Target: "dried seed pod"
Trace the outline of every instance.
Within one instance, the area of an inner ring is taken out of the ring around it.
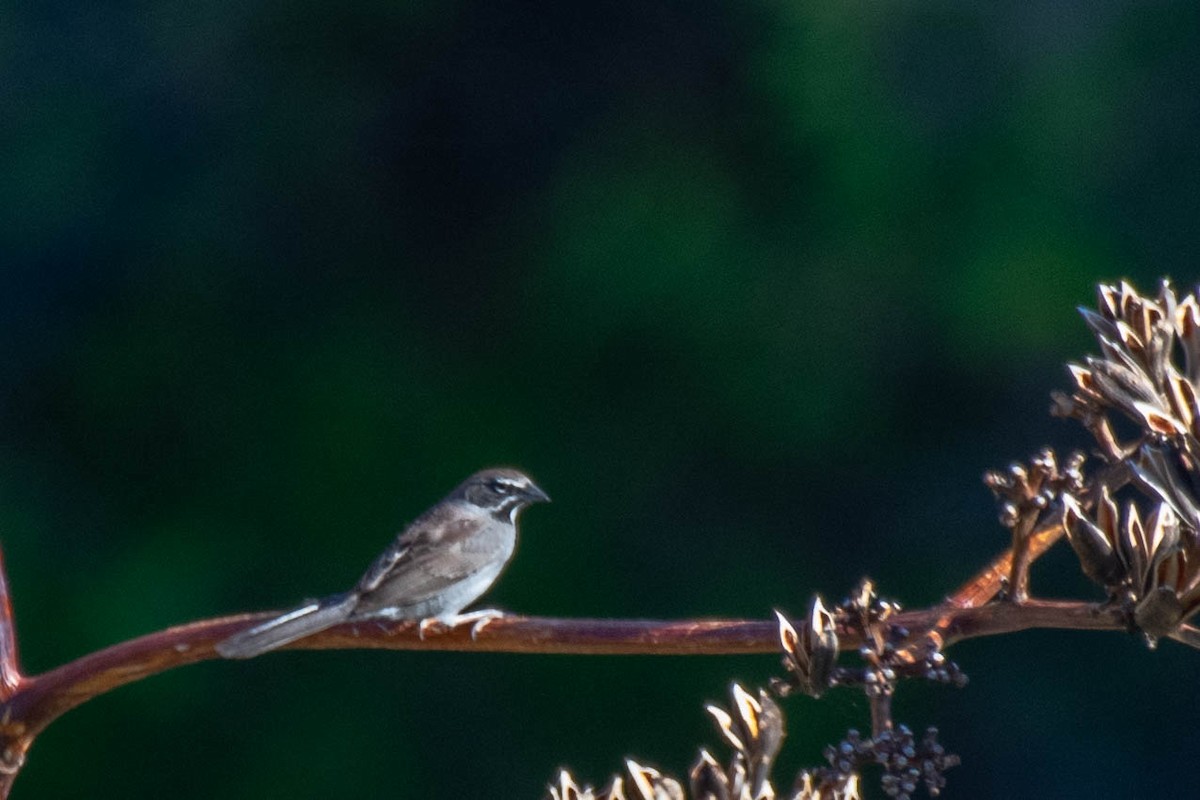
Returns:
[[[1200,306],[1195,295],[1189,294],[1175,308],[1175,329],[1183,349],[1186,374],[1190,380],[1194,382],[1200,380]]]
[[[559,773],[555,781],[548,786],[549,800],[594,800],[594,791],[589,787],[580,788],[569,771],[564,768]]]
[[[706,707],[734,752],[729,764],[724,769],[707,750],[702,750],[689,775],[693,797],[731,798],[735,800],[770,800],[776,796],[770,781],[770,772],[785,736],[782,711],[766,692],[760,690],[756,696],[749,693],[739,685],[733,684],[731,688],[732,702],[729,711],[713,704]]]
[[[814,697],[819,697],[829,685],[839,652],[839,644],[834,616],[826,609],[819,596],[814,596],[806,623],[798,632],[780,611],[776,611],[781,645],[784,651],[784,665],[790,674],[795,688]]]
[[[862,800],[860,785],[860,778],[856,773],[840,779],[834,779],[829,777],[819,778],[811,771],[804,771],[798,776],[789,800]]]
[[[734,792],[734,788],[724,770],[711,754],[706,749],[701,749],[699,757],[689,773],[689,784],[693,800],[741,800]]]
[[[597,791],[589,785],[579,786],[569,771],[564,768],[560,770],[555,782],[548,787],[548,800],[625,800],[622,781],[618,776],[605,789]]]
[[[1167,586],[1159,586],[1142,598],[1135,607],[1133,617],[1137,627],[1153,640],[1172,633],[1184,619],[1184,608],[1174,589]]]
[[[626,759],[626,767],[631,779],[631,791],[637,793],[629,796],[638,800],[686,800],[682,785],[677,781],[650,767],[642,765],[631,759]]]
[[[1100,527],[1085,516],[1076,499],[1070,495],[1064,495],[1063,500],[1064,505],[1063,526],[1071,545],[1078,557],[1084,574],[1099,585],[1106,587],[1114,587],[1120,584],[1125,576],[1124,564],[1114,548],[1111,539]]]
[[[828,685],[839,654],[839,643],[834,616],[824,607],[819,596],[815,596],[812,604],[807,631],[809,641],[807,645],[810,657],[810,680],[813,687],[821,692]]]
[[[1136,480],[1141,488],[1169,505],[1187,526],[1193,531],[1200,530],[1200,504],[1176,464],[1177,460],[1163,447],[1146,444],[1139,448],[1136,458],[1127,460]]]

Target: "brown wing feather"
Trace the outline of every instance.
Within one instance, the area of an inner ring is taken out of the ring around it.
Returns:
[[[375,591],[400,560],[404,557],[410,547],[398,538],[375,560],[356,586],[359,593],[365,594]]]
[[[379,595],[371,599],[377,604],[392,603],[407,604],[422,600],[473,574],[491,563],[494,557],[495,545],[481,541],[474,535],[489,522],[485,519],[456,517],[450,514],[429,514],[417,520],[385,550],[362,578],[357,588],[361,595]]]

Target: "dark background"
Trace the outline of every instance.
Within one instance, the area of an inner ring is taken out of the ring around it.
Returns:
[[[508,610],[549,615],[673,617],[800,613],[813,590],[837,600],[865,573],[909,607],[936,602],[1006,544],[979,474],[1051,444],[1083,445],[1077,430],[1046,415],[1048,391],[1067,385],[1062,363],[1093,349],[1073,306],[1091,302],[1094,282],[1129,276],[1148,289],[1165,273],[1187,287],[1196,278],[1200,16],[1194,4],[1046,3],[949,4],[749,2],[210,2],[20,4],[0,20],[0,533],[11,573],[24,665],[36,672],[126,638],[199,617],[282,606],[349,586],[399,527],[475,469],[502,462],[527,468],[556,500],[526,515],[519,555],[488,600]],[[346,652],[273,654],[251,663],[203,663],[118,690],[67,715],[39,738],[17,787],[17,798],[538,797],[560,763],[599,783],[630,754],[678,773],[718,738],[702,709],[736,679],[756,685],[778,670],[775,657],[641,658]],[[916,728],[936,723],[965,764],[951,772],[948,797],[1165,797],[1194,782],[1200,655],[1169,642],[1152,654],[1130,636],[1042,632],[964,643],[952,653],[974,680],[964,691],[914,686],[899,695],[900,716]],[[781,782],[868,716],[861,697],[837,692],[820,702],[792,699]],[[1035,592],[1098,598],[1062,551],[1034,570]]]

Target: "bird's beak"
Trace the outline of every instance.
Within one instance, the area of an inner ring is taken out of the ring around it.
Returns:
[[[550,497],[539,487],[531,482],[526,490],[525,488],[524,494],[530,503],[545,502],[551,502]]]

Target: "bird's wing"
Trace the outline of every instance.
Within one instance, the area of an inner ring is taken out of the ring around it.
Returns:
[[[379,556],[358,584],[357,590],[362,596],[378,592],[393,601],[414,602],[433,595],[494,563],[499,548],[490,536],[479,537],[480,530],[490,525],[486,518],[428,515],[416,521]]]
[[[366,594],[376,590],[387,576],[406,555],[410,549],[410,545],[403,541],[403,537],[398,537],[380,554],[360,580],[356,589],[361,594]]]

